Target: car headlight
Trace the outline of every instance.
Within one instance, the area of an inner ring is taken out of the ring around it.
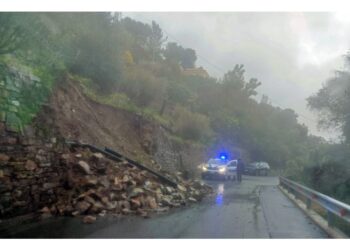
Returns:
[[[205,171],[207,171],[207,167],[206,166],[202,166],[202,170]]]
[[[219,171],[219,173],[224,173],[226,170],[226,168],[220,168]]]

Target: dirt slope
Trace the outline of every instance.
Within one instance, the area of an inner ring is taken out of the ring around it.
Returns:
[[[138,115],[95,102],[84,95],[78,84],[66,79],[62,83],[58,84],[50,101],[50,105],[53,110],[52,116],[61,134],[66,138],[80,141],[96,145],[102,147],[109,147],[114,149],[131,158],[141,162],[151,167],[157,168],[161,167],[168,170],[188,170],[193,173],[196,166],[202,162],[205,158],[205,154],[202,148],[189,145],[182,145],[169,139],[165,130],[158,125],[154,124]]]

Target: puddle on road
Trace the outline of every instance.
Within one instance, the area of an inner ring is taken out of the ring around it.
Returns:
[[[222,206],[223,202],[224,188],[224,184],[222,183],[218,185],[216,199],[216,205],[221,206]]]

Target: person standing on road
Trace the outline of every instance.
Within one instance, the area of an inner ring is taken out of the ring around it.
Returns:
[[[241,158],[239,158],[237,164],[237,181],[240,182],[242,181],[242,174],[244,170],[244,166],[245,167],[243,162]]]

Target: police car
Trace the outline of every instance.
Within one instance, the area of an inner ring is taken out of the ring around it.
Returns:
[[[212,179],[231,180],[235,180],[236,178],[237,164],[237,160],[227,160],[226,158],[222,157],[220,158],[214,158],[208,160],[207,164],[202,164],[202,179]]]

